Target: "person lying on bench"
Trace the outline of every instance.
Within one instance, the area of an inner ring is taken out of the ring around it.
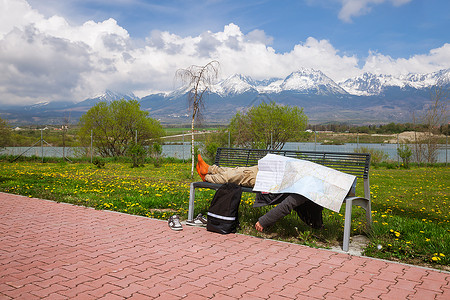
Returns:
[[[267,205],[277,205],[264,215],[260,217],[255,225],[256,230],[261,232],[272,225],[280,219],[289,214],[294,209],[301,219],[308,225],[317,229],[323,226],[322,212],[323,208],[305,197],[298,194],[290,193],[282,193],[278,194],[266,193],[262,193],[258,192],[253,207],[259,207]],[[224,184],[228,182],[247,187],[254,187],[258,170],[258,166],[229,168],[227,167],[221,167],[214,165],[208,165],[199,154],[196,168],[199,175],[203,181],[218,184]]]

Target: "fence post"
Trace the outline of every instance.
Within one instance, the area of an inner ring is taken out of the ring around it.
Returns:
[[[314,125],[314,151],[316,151],[316,129]]]
[[[43,129],[39,130],[41,131],[41,141],[40,139],[41,145],[41,155],[42,163],[44,162],[43,147]]]
[[[359,132],[357,132],[357,149],[359,149]]]
[[[90,146],[91,150],[90,148],[91,160],[91,164],[93,160],[93,132],[91,128],[91,144]]]
[[[398,153],[399,143],[399,135],[397,132],[397,150],[396,148],[397,152],[397,157],[398,163],[398,167],[400,167],[400,158]]]
[[[273,148],[273,139],[272,132],[271,130],[270,137],[270,146],[272,150]]]

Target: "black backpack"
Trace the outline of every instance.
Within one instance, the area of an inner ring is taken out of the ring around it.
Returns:
[[[241,200],[242,190],[241,186],[231,183],[225,183],[216,192],[211,202],[207,215],[207,230],[210,231],[223,234],[234,233],[239,226],[238,213],[239,205]]]

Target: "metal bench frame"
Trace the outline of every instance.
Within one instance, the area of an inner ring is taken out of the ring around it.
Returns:
[[[370,154],[366,153],[323,152],[313,151],[278,150],[256,149],[229,148],[218,148],[217,150],[214,164],[220,166],[225,167],[252,166],[257,165],[259,159],[263,158],[266,154],[271,153],[311,161],[350,174],[354,175],[363,180],[364,186],[364,197],[347,196],[344,201],[346,205],[345,212],[345,216],[343,242],[343,250],[347,252],[349,247],[351,228],[352,207],[355,205],[362,207],[366,213],[366,225],[368,229],[371,227],[372,219],[369,178]],[[194,216],[195,188],[205,188],[217,190],[222,185],[205,182],[194,182],[190,184],[190,191],[188,220],[193,220]],[[243,187],[243,192],[253,192],[253,188]]]

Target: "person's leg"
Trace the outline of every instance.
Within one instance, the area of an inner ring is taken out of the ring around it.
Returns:
[[[228,181],[228,175],[227,168],[220,167],[215,165],[210,165],[212,166],[209,166],[207,174],[204,175],[204,181],[213,183],[222,184],[227,183]]]
[[[223,184],[228,182],[243,186],[249,187],[253,187],[255,183],[256,179],[257,170],[258,170],[257,166],[249,167],[239,167],[231,168],[221,167],[214,165],[210,165],[208,171],[208,172],[205,176],[205,181],[215,183]]]
[[[303,221],[309,226],[316,229],[319,229],[323,227],[323,219],[322,215],[323,207],[309,200],[303,204],[299,206],[294,208],[301,219]]]
[[[289,214],[294,208],[299,206],[306,202],[308,199],[300,195],[296,194],[291,194],[287,197],[280,203],[264,215],[260,217],[258,221],[255,225],[255,227],[259,232],[266,228],[272,225],[280,219],[285,216]]]

